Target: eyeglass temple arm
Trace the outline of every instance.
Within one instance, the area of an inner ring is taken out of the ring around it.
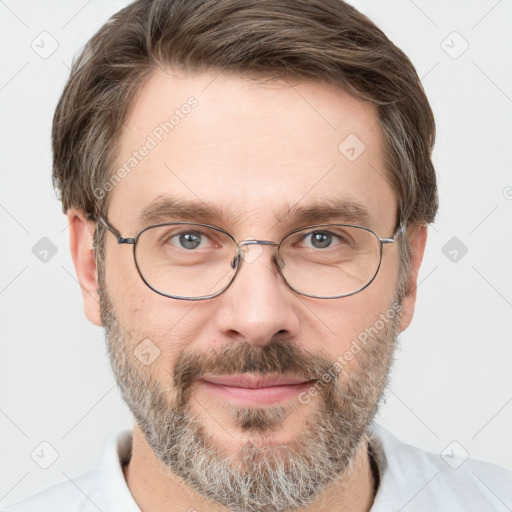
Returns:
[[[107,219],[102,216],[99,216],[99,222],[116,237],[118,244],[134,244],[136,240],[135,238],[126,238],[122,237],[120,232],[113,226],[109,223]]]
[[[398,220],[396,229],[395,230],[391,238],[382,238],[380,239],[382,243],[394,243],[396,240],[400,235],[404,235],[406,232],[406,224],[402,224],[400,220]]]

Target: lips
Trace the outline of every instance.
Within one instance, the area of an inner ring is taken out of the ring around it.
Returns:
[[[289,400],[297,397],[301,392],[305,391],[313,384],[314,380],[280,375],[254,376],[243,374],[245,375],[213,376],[205,376],[198,382],[205,391],[212,394],[223,401],[227,400],[245,406],[270,404]]]
[[[246,375],[232,375],[228,376],[221,376],[203,377],[203,381],[218,385],[243,388],[253,389],[271,387],[303,384],[310,381],[312,379],[301,379],[279,375],[272,375],[261,377]]]

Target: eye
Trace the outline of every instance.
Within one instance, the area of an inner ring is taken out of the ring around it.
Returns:
[[[336,235],[328,231],[315,231],[304,236],[304,240],[308,246],[318,249],[322,249],[327,248],[331,246],[340,241],[340,238]]]
[[[175,235],[167,239],[167,243],[184,249],[191,250],[201,248],[208,243],[208,238],[205,234],[198,231],[187,231]]]

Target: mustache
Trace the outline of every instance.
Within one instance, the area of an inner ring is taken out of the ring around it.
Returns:
[[[259,346],[246,342],[232,343],[221,347],[217,350],[208,353],[192,352],[182,352],[177,359],[174,369],[174,386],[177,392],[185,400],[192,383],[208,374],[217,376],[249,373],[253,373],[263,376],[269,374],[286,374],[309,380],[320,380],[333,366],[333,361],[322,354],[314,354],[287,340],[275,338],[266,344]]]

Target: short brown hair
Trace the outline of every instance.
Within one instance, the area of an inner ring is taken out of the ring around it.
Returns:
[[[432,223],[438,208],[436,177],[431,158],[435,135],[434,117],[418,76],[410,60],[365,16],[341,0],[137,0],[113,16],[88,43],[72,67],[71,74],[56,109],[52,132],[54,185],[60,193],[64,211],[76,207],[93,219],[106,210],[108,196],[98,199],[93,192],[103,186],[113,171],[117,143],[125,120],[140,89],[155,69],[172,67],[187,71],[219,70],[271,78],[290,77],[337,85],[357,97],[376,105],[386,145],[388,179],[396,193],[402,223]]]

